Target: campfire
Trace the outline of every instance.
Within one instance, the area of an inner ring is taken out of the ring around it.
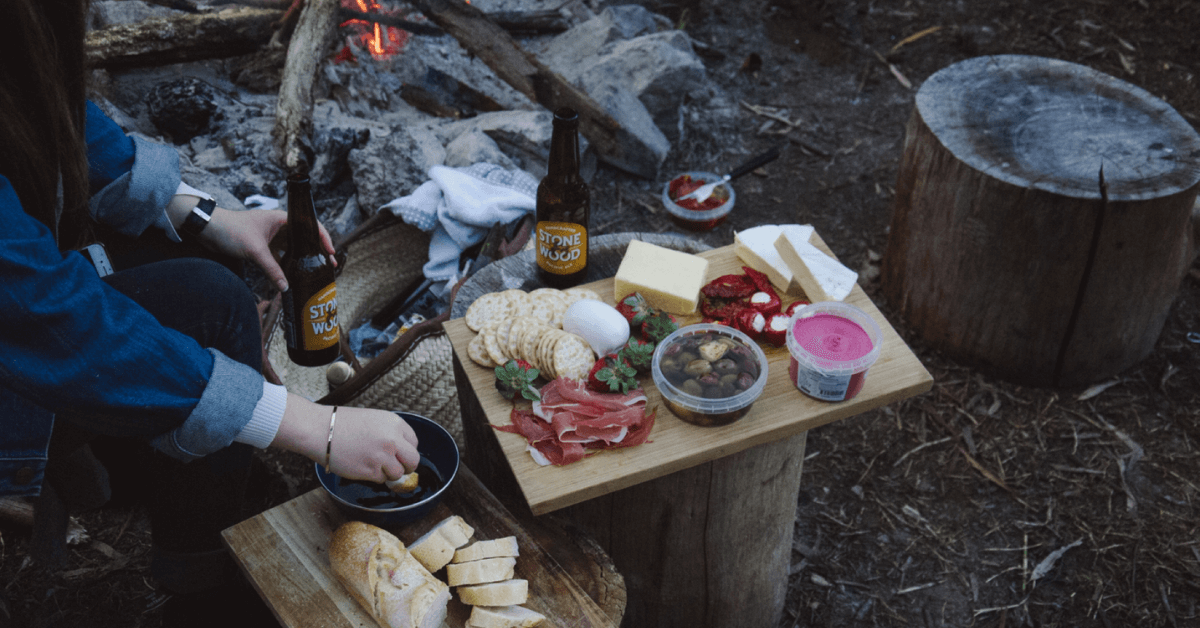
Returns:
[[[375,60],[387,60],[402,53],[408,41],[410,33],[402,28],[382,24],[378,21],[356,18],[344,20],[340,26],[346,38],[346,44],[339,53],[337,60],[348,60],[353,57],[353,48],[365,49]],[[360,13],[370,17],[383,16],[407,17],[400,9],[387,7],[374,0],[342,0],[341,7],[347,12]]]

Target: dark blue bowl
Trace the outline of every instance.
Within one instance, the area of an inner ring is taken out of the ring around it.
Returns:
[[[413,429],[418,439],[418,450],[422,457],[422,466],[431,466],[443,484],[435,490],[429,491],[414,503],[396,507],[371,507],[362,505],[355,499],[364,489],[362,483],[348,484],[335,474],[327,473],[321,464],[316,464],[316,472],[320,484],[333,499],[338,508],[349,518],[378,526],[401,525],[417,521],[431,512],[441,500],[456,476],[460,463],[460,454],[454,439],[447,430],[437,423],[420,415],[404,412],[397,412]],[[386,493],[386,488],[381,485],[372,484],[379,493]],[[427,473],[429,469],[421,468],[421,474]]]

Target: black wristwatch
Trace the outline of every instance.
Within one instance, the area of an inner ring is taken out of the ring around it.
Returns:
[[[201,199],[197,205],[190,211],[181,226],[181,230],[190,237],[197,238],[206,227],[211,219],[211,215],[216,205],[216,201],[212,199]]]

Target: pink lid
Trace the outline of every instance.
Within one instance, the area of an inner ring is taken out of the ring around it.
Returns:
[[[874,346],[868,333],[858,324],[845,318],[829,314],[821,314],[816,316],[801,318],[796,321],[793,333],[798,344],[812,355],[825,360],[842,362],[856,360],[870,353]]]

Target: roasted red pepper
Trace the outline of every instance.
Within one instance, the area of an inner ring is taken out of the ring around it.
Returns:
[[[795,311],[811,303],[808,301],[802,300],[798,300],[788,305],[784,312],[786,314],[790,317],[790,316],[794,315]]]
[[[762,341],[777,347],[782,347],[786,342],[786,336],[787,328],[790,322],[790,316],[781,312],[777,312],[767,317],[762,336]]]
[[[753,294],[747,302],[748,307],[763,313],[765,315],[772,315],[781,311],[781,301],[779,297],[772,289],[768,291],[759,291]]]
[[[734,327],[747,335],[752,340],[757,342],[761,338],[766,325],[766,317],[759,311],[752,309],[745,309],[737,315]]]
[[[710,282],[701,289],[704,296],[722,298],[743,298],[751,296],[756,290],[756,285],[745,275],[728,274],[717,278]]]
[[[746,275],[754,284],[759,291],[773,291],[773,288],[767,275],[753,268],[744,265],[742,268]]]
[[[745,304],[742,300],[731,300],[705,297],[701,299],[700,307],[701,312],[704,316],[715,319],[732,320],[743,310],[747,308]]]

